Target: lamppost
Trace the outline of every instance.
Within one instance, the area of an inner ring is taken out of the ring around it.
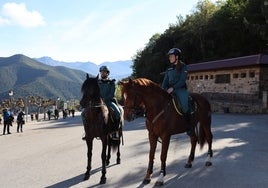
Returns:
[[[60,106],[60,102],[61,98],[59,96],[57,99],[56,107],[58,110]]]
[[[12,108],[13,104],[12,106],[13,101],[13,97],[14,93],[13,90],[10,90],[8,94],[9,94],[10,98],[10,109],[12,113]]]

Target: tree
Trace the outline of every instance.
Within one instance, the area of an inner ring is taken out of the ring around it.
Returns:
[[[144,49],[138,51],[133,58],[133,77],[144,77],[158,83],[162,81],[161,72],[165,71],[168,60],[166,54],[170,48],[177,47],[182,50],[183,60],[186,64],[196,63],[213,60],[249,55],[263,52],[267,50],[268,36],[268,0],[234,0],[219,1],[215,4],[208,0],[200,0],[197,4],[195,11],[184,19],[178,15],[178,20],[176,24],[172,24],[163,34],[159,34],[153,35],[147,44]],[[267,1],[267,5],[264,4]]]

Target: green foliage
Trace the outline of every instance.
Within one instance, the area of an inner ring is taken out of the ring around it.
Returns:
[[[133,72],[132,76],[135,78],[140,77],[148,78],[158,83],[162,81],[163,77],[160,73],[165,71],[168,63],[168,58],[166,54],[170,48],[177,47],[181,49],[183,53],[183,61],[187,64],[197,63],[207,61],[228,58],[267,52],[268,34],[268,13],[268,6],[264,7],[263,0],[235,0],[219,1],[215,4],[208,0],[201,0],[197,3],[195,11],[191,14],[187,15],[185,19],[179,16],[176,24],[172,24],[163,34],[157,34],[153,35],[144,49],[138,51],[133,58]]]

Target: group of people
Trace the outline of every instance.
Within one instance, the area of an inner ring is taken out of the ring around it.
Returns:
[[[14,119],[14,115],[11,112],[11,111],[6,108],[2,110],[3,122],[4,127],[3,128],[3,135],[7,134],[11,134],[10,129],[11,126],[13,126]],[[16,123],[17,121],[17,130],[18,134],[19,132],[23,132],[23,125],[25,124],[24,115],[25,115],[23,111],[20,111],[17,116]]]
[[[191,125],[191,115],[190,111],[188,97],[189,99],[189,93],[187,89],[186,82],[188,74],[187,72],[187,68],[186,64],[182,62],[182,53],[180,49],[176,48],[171,48],[167,54],[169,59],[170,65],[167,69],[161,86],[164,89],[170,94],[173,95],[177,102],[180,104],[184,119],[187,123],[187,130],[186,132],[190,137],[193,133],[193,129]],[[110,71],[107,66],[101,66],[99,70],[101,77],[98,81],[101,93],[101,96],[108,107],[113,109],[115,113],[115,128],[118,129],[120,120],[120,111],[116,104],[114,100],[115,96],[115,80],[109,78]],[[116,139],[118,138],[118,130],[117,133],[112,136]],[[85,137],[82,138],[85,139]]]
[[[59,111],[56,107],[56,109],[54,109],[54,115],[52,111],[52,110],[49,109],[47,112],[48,118],[48,120],[51,120],[51,116],[53,115],[55,120],[58,120],[59,118]],[[73,109],[67,110],[69,109],[63,109],[62,112],[63,119],[65,119],[68,115],[74,117],[75,113],[75,110]]]

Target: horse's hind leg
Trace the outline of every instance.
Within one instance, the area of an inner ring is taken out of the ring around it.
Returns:
[[[211,131],[208,131],[208,133],[206,133],[206,139],[208,144],[208,148],[207,159],[205,165],[206,166],[210,166],[212,165],[211,158],[213,157],[212,144],[213,135],[212,135]]]
[[[106,158],[106,165],[107,167],[110,163],[111,153],[111,146],[109,143],[108,148],[108,150]],[[108,139],[109,139],[109,138],[108,137]]]
[[[200,139],[204,140],[204,139],[206,140],[208,144],[208,148],[207,159],[205,165],[206,166],[211,166],[212,164],[211,159],[213,156],[212,146],[212,142],[213,136],[211,130],[211,116],[212,115],[208,116],[206,120],[202,125],[202,126],[199,127],[203,129],[200,129]]]
[[[118,140],[117,151],[117,164],[120,164],[121,162],[121,157],[120,159],[121,155],[120,150],[120,146],[121,142],[120,139]],[[122,121],[121,123],[121,127],[119,129],[119,138],[121,138],[122,138],[122,145],[123,143],[123,137],[122,126]]]
[[[185,164],[185,168],[191,168],[192,166],[192,162],[193,162],[195,157],[195,153],[197,141],[197,137],[195,136],[191,136],[190,138],[191,146],[190,155],[189,155],[187,163]]]
[[[120,164],[121,162],[120,155],[121,157],[120,150],[120,142],[119,145],[117,147],[117,164]]]

